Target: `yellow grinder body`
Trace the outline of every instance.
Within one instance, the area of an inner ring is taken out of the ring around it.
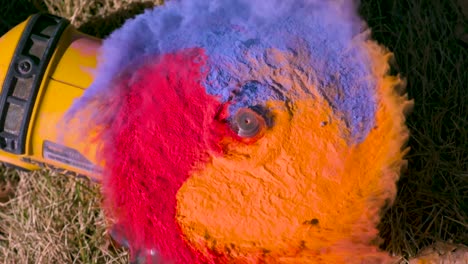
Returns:
[[[28,170],[35,170],[45,167],[54,169],[60,172],[74,175],[88,177],[96,181],[100,181],[100,168],[96,163],[93,146],[82,142],[73,137],[63,137],[60,133],[59,123],[75,99],[81,96],[86,88],[93,82],[93,71],[96,67],[99,48],[101,44],[101,40],[80,32],[69,23],[66,19],[48,14],[37,14],[32,16],[12,29],[0,38],[0,162],[18,168]],[[74,130],[66,130],[68,134],[73,135]]]

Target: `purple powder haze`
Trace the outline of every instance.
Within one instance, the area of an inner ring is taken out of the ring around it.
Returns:
[[[376,104],[374,95],[375,83],[371,72],[368,54],[363,44],[366,38],[358,34],[366,27],[357,15],[356,6],[352,1],[296,0],[285,1],[273,0],[254,1],[250,0],[173,0],[167,2],[162,6],[147,10],[142,14],[130,20],[104,40],[100,62],[94,82],[69,111],[70,116],[95,100],[103,101],[107,98],[106,94],[113,93],[113,79],[130,67],[137,67],[153,56],[198,47],[204,49],[208,56],[207,77],[203,84],[208,94],[219,96],[221,102],[232,101],[230,111],[235,111],[240,107],[262,105],[268,100],[295,100],[284,95],[291,87],[287,83],[277,82],[278,79],[296,80],[297,75],[305,76],[298,85],[306,87],[315,87],[319,92],[331,105],[337,114],[345,120],[351,132],[351,138],[355,143],[362,140],[373,126]],[[272,49],[299,58],[292,63],[275,60],[271,54]]]

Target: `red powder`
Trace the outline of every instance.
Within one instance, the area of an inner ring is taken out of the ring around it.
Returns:
[[[120,103],[106,135],[102,135],[103,145],[103,157],[107,164],[103,184],[106,210],[122,227],[131,246],[132,255],[139,250],[154,248],[165,259],[175,263],[209,263],[200,254],[190,248],[183,239],[182,234],[176,222],[176,193],[196,166],[202,166],[211,153],[219,151],[217,145],[226,127],[215,121],[215,116],[221,106],[217,98],[207,94],[200,81],[206,77],[202,69],[205,65],[206,57],[200,48],[176,53],[165,55],[148,63],[117,84],[115,95],[123,93],[124,98],[119,98]]]

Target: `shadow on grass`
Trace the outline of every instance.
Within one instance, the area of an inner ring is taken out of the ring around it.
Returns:
[[[468,72],[468,52],[466,40],[468,32],[460,32],[460,27],[468,29],[467,18],[463,14],[468,8],[461,5],[463,0],[440,1],[436,0],[392,1],[362,0],[361,12],[372,29],[374,39],[386,46],[394,53],[398,65],[397,69],[407,80],[407,91],[411,99],[415,99],[415,107],[407,121],[412,134],[409,143],[411,151],[408,157],[408,170],[402,175],[398,184],[398,194],[394,204],[385,214],[380,226],[381,234],[385,240],[383,247],[393,252],[414,255],[419,249],[436,241],[451,241],[468,245]]]
[[[13,27],[27,19],[29,16],[38,12],[46,12],[47,10],[46,6],[44,5],[42,1],[34,1],[34,5],[30,0],[16,0],[12,1],[4,0],[0,0],[0,36],[4,34]]]

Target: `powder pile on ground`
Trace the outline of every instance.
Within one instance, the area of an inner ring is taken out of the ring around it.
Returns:
[[[362,263],[384,263],[392,258],[377,249],[379,210],[396,196],[395,183],[404,164],[405,145],[408,135],[404,122],[408,99],[396,93],[395,87],[403,84],[399,78],[387,76],[390,53],[370,40],[354,6],[344,1],[295,0],[286,3],[279,1],[203,1],[187,0],[169,2],[128,21],[104,41],[100,62],[93,84],[68,112],[69,116],[81,115],[87,125],[82,133],[96,132],[101,147],[97,156],[105,162],[103,188],[106,212],[122,226],[122,235],[129,243],[134,256],[151,255],[151,250],[174,263],[229,263],[233,261],[280,263]],[[248,141],[240,139],[231,128],[238,110],[248,108],[257,112],[267,126],[261,137]]]

